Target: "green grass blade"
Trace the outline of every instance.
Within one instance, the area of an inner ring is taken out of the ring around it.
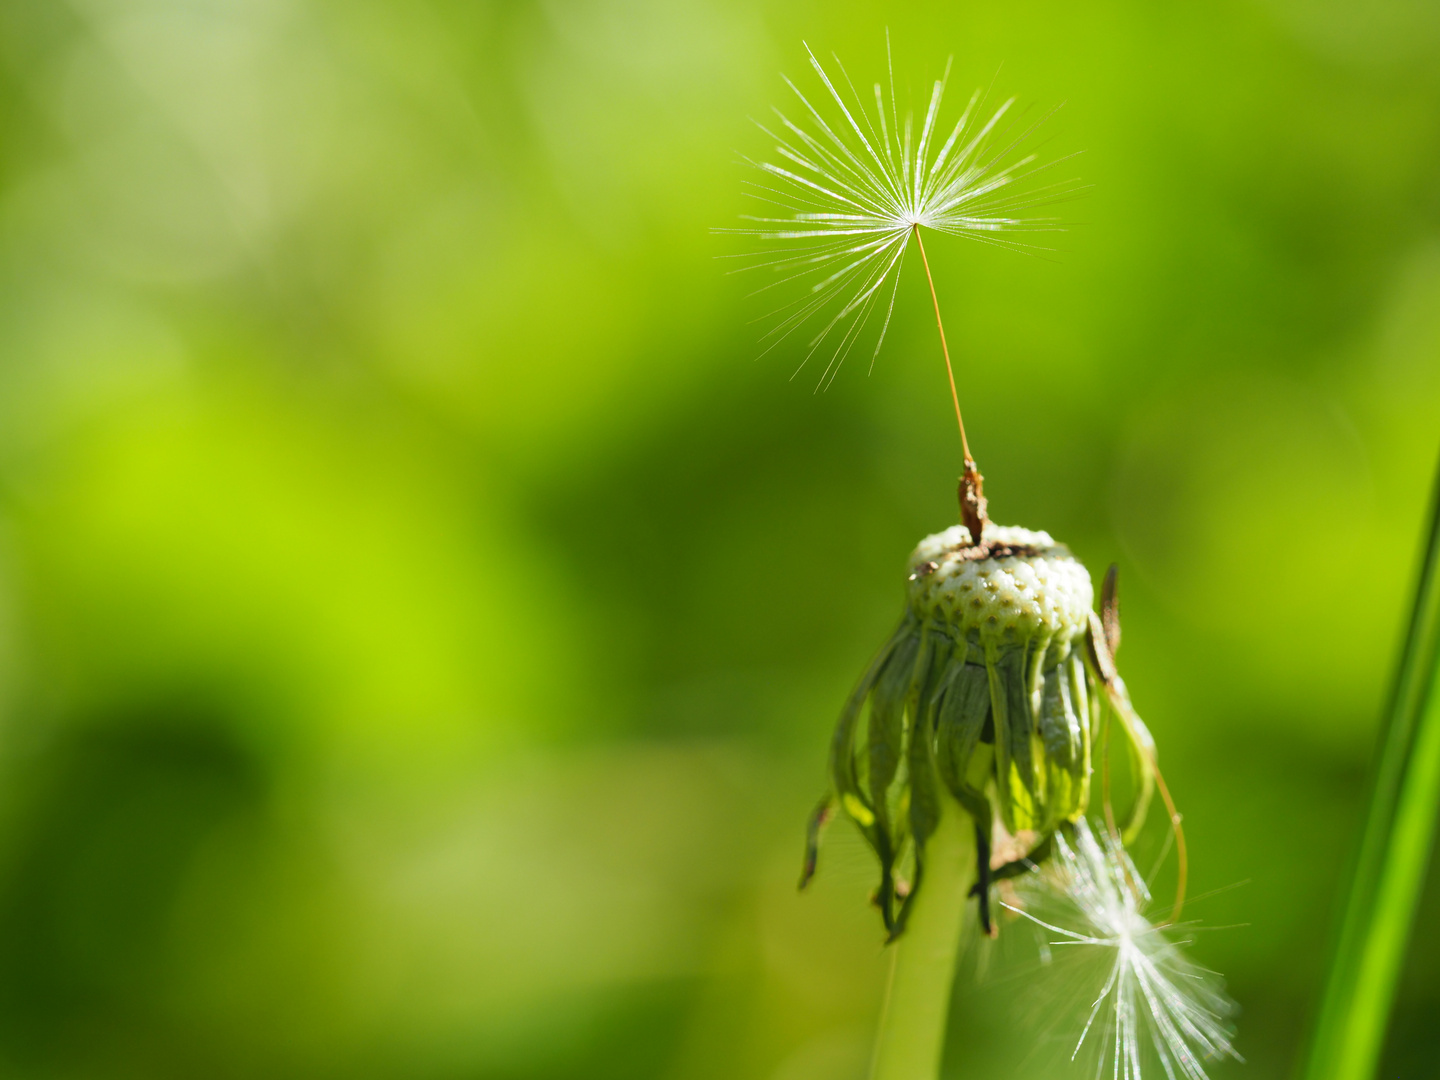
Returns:
[[[1379,1063],[1395,991],[1429,861],[1440,803],[1440,612],[1440,479],[1438,475],[1416,598],[1381,737],[1364,830],[1340,930],[1330,962],[1324,995],[1304,1067],[1303,1080],[1372,1080]]]

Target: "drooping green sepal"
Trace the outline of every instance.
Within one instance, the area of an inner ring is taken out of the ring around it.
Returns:
[[[909,604],[899,626],[846,703],[832,743],[831,779],[834,801],[857,826],[880,861],[880,882],[874,899],[891,934],[899,933],[924,877],[926,842],[938,825],[944,789],[973,817],[980,847],[988,860],[995,826],[1039,844],[1052,829],[1084,812],[1089,790],[1091,729],[1088,712],[1093,695],[1088,670],[1072,645],[1087,627],[1092,594],[1086,570],[1046,534],[1006,528],[990,528],[981,547],[970,546],[968,533],[958,527],[924,540],[911,558]]]

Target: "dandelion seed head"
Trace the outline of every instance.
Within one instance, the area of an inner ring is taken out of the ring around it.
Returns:
[[[1092,949],[1108,953],[1106,973],[1089,1006],[1086,1019],[1071,1056],[1074,1061],[1088,1045],[1096,1052],[1096,1079],[1141,1080],[1145,1062],[1156,1062],[1167,1080],[1209,1080],[1204,1063],[1226,1058],[1241,1060],[1233,1045],[1228,1019],[1235,1009],[1217,975],[1190,962],[1173,936],[1175,928],[1152,923],[1144,913],[1150,899],[1146,885],[1122,846],[1106,835],[1097,838],[1083,818],[1075,824],[1071,839],[1057,832],[1052,857],[1023,887],[1021,905],[1004,905],[1053,935],[1047,941],[1048,947]],[[1043,920],[1030,909],[1047,910],[1058,902],[1061,913]]]
[[[762,339],[767,351],[805,326],[811,329],[802,366],[823,349],[828,359],[819,384],[828,385],[876,312],[884,313],[871,358],[879,354],[893,313],[898,282],[911,235],[922,229],[1021,250],[1046,250],[1011,235],[1060,229],[1055,219],[1027,216],[1027,211],[1074,193],[1073,181],[1046,182],[1048,165],[1024,150],[1044,118],[1028,126],[1019,117],[1012,98],[990,109],[978,90],[954,121],[941,124],[950,67],[934,82],[920,123],[912,111],[899,112],[891,60],[887,85],[874,83],[866,101],[837,57],[832,72],[806,48],[822,92],[809,96],[788,78],[799,105],[793,114],[775,108],[773,123],[758,125],[773,141],[773,159],[747,162],[763,175],[747,188],[765,210],[745,217],[745,227],[716,230],[761,240],[763,249],[744,256],[741,269],[768,270],[774,278],[757,292],[789,284],[800,295],[774,313],[773,323]]]

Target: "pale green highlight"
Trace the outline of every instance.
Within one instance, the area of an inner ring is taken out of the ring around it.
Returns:
[[[946,797],[939,824],[926,845],[926,889],[916,899],[904,934],[891,945],[892,965],[873,1058],[872,1080],[931,1080],[938,1076],[944,1047],[951,992],[969,892],[974,881],[975,833],[972,819],[954,801]]]

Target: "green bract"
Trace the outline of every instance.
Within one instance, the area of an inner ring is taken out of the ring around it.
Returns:
[[[1094,597],[1089,572],[1046,533],[1015,527],[986,526],[983,545],[974,546],[964,525],[925,538],[910,557],[908,604],[899,627],[868,670],[845,706],[833,739],[830,762],[832,795],[858,826],[880,859],[882,873],[877,902],[892,933],[899,933],[923,879],[925,844],[940,820],[942,786],[973,816],[979,836],[982,876],[988,867],[995,818],[1019,844],[1022,855],[1045,841],[1056,828],[1083,815],[1089,799],[1092,737],[1099,724],[1100,699],[1084,645]]]

